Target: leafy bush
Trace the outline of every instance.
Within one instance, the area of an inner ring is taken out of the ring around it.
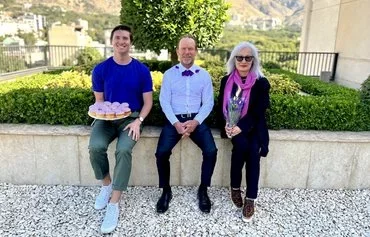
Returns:
[[[364,104],[370,107],[370,74],[369,77],[362,83],[360,92],[361,100]]]
[[[72,70],[75,71],[80,72],[84,72],[89,75],[91,75],[91,73],[94,68],[100,61],[92,61],[90,62],[89,62],[85,64],[72,67]]]
[[[276,63],[277,62],[267,61],[269,62],[262,63],[263,68],[268,69],[281,69],[281,68],[280,64]]]
[[[218,91],[220,87],[220,83],[222,78],[226,75],[226,68],[224,63],[218,60],[210,60],[208,61],[204,61],[203,65],[201,66],[204,68],[208,71],[212,79],[213,87],[215,91]]]
[[[96,48],[89,47],[85,47],[87,48],[82,49],[78,52],[77,59],[77,65],[87,65],[91,63],[92,62],[100,61],[103,60],[103,56],[100,53]]]
[[[141,60],[141,62],[145,64],[150,70],[151,71],[158,71],[163,73],[168,69],[172,67],[172,63],[171,61],[167,61],[149,60]]]
[[[264,73],[269,82],[271,86],[270,93],[275,94],[281,94],[292,95],[296,94],[300,91],[301,87],[299,84],[288,77],[284,75],[280,74],[272,74],[268,72]]]
[[[162,83],[163,78],[163,74],[160,72],[156,71],[152,71],[151,74],[153,82],[153,90],[155,91],[159,91]]]
[[[274,74],[284,75],[290,78],[296,82],[301,85],[301,90],[306,93],[316,96],[337,96],[345,98],[348,97],[358,97],[359,95],[358,91],[329,82],[325,82],[315,78],[307,76],[297,74],[283,70],[274,69],[269,71]]]
[[[268,112],[268,126],[272,129],[292,129],[321,130],[344,131],[356,131],[369,130],[370,128],[367,124],[370,123],[370,120],[363,109],[359,100],[348,98],[342,98],[326,96],[321,96],[319,97],[313,96],[287,95],[271,94],[271,106]]]
[[[92,84],[90,76],[85,73],[86,72],[68,71],[63,71],[57,78],[56,76],[54,80],[51,80],[46,83],[44,88],[59,88],[63,87],[76,88],[91,88]]]
[[[59,75],[53,74],[39,74],[23,78],[13,82],[3,83],[0,89],[0,122],[5,123],[57,124],[72,125],[78,124],[89,125],[93,120],[87,116],[88,106],[94,102],[90,81],[85,73],[71,72],[64,72]],[[280,76],[273,73],[267,77],[273,80],[293,80],[297,82],[302,82],[301,87],[311,96],[303,96],[292,93],[271,93],[271,105],[267,116],[269,129],[302,129],[344,131],[370,131],[370,109],[363,104],[359,91],[324,82],[317,79],[289,73],[281,72],[284,76]],[[162,126],[166,120],[158,102],[159,90],[153,92],[153,107],[146,121],[146,125]],[[216,124],[216,115],[214,110],[206,120],[214,128]],[[161,77],[161,72],[151,72],[155,81]],[[290,91],[293,84],[282,87],[285,92]],[[218,88],[215,88],[215,103],[218,93]],[[155,86],[160,84],[155,82]]]

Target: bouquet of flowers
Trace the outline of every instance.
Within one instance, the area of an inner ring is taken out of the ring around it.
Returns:
[[[244,99],[236,96],[230,98],[228,102],[227,108],[226,125],[226,126],[231,128],[232,127],[236,125],[239,121],[241,114],[244,102]],[[230,138],[232,137],[228,134],[226,135]]]

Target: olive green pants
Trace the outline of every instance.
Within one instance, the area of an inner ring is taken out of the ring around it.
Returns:
[[[122,131],[126,126],[137,118],[138,114],[136,111],[128,117],[120,120],[110,121],[96,120],[93,126],[90,138],[89,147],[90,160],[96,179],[101,180],[109,174],[109,163],[107,153],[108,145],[117,137],[117,142],[115,154],[115,158],[116,162],[113,175],[112,184],[113,190],[126,191],[130,177],[132,162],[132,150],[137,141],[132,140],[132,136],[128,136],[129,129]],[[143,130],[141,125],[140,132]]]

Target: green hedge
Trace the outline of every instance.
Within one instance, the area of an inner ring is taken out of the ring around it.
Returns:
[[[88,85],[76,81],[81,80],[86,80],[86,74],[73,72],[58,74],[40,74],[7,83],[2,83],[0,89],[0,123],[56,124],[73,125],[89,125],[93,120],[87,116],[88,106],[94,102],[93,93]],[[361,102],[359,91],[320,81],[317,79],[279,71],[277,72],[286,76],[299,83],[304,91],[311,95],[305,96],[295,94],[287,95],[276,93],[271,93],[271,106],[268,112],[268,124],[270,129],[300,129],[342,131],[370,131],[370,108]],[[146,125],[163,126],[165,119],[158,102],[159,91],[154,91],[154,106],[146,121]],[[214,110],[206,121],[215,128],[216,116]],[[72,88],[63,86],[59,83],[66,83],[70,85],[83,85],[83,87]],[[215,99],[218,93],[215,87]],[[277,71],[270,71],[276,74]],[[54,85],[50,87],[44,85]]]
[[[151,72],[152,71],[159,71],[163,73],[168,69],[172,67],[172,63],[171,61],[167,61],[149,60],[139,60],[146,65],[147,65]]]

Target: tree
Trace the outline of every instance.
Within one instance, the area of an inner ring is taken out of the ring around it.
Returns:
[[[181,1],[175,0],[165,0],[159,1],[149,0],[121,0],[121,22],[132,27],[134,32],[134,42],[135,48],[142,50],[151,50],[159,53],[161,49],[168,49],[171,54],[171,62],[177,62],[177,56],[175,52],[178,39],[185,34],[192,34],[197,40],[199,48],[210,48],[217,42],[223,30],[224,24],[227,19],[227,10],[229,7],[224,0],[185,0]]]
[[[77,65],[86,65],[92,62],[100,61],[104,58],[103,57],[96,48],[86,47],[88,48],[81,49],[77,57]]]
[[[25,43],[25,45],[30,46],[36,45],[35,44],[37,40],[33,33],[24,33],[20,31],[18,31],[18,36],[23,39],[24,39]]]

